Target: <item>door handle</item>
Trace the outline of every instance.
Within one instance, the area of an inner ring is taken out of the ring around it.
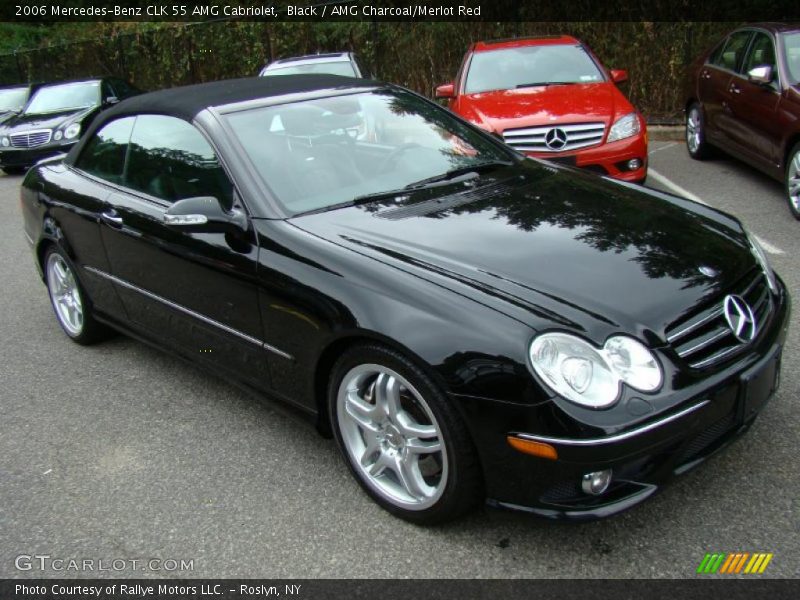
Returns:
[[[101,213],[101,219],[109,225],[116,228],[121,228],[123,224],[123,218],[118,215],[115,210],[112,210]]]

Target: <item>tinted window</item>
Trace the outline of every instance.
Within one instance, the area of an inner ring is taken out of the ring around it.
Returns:
[[[130,96],[136,94],[134,90],[129,84],[122,80],[118,79],[112,79],[110,82],[112,86],[116,96],[121,99],[126,98]]]
[[[100,129],[87,143],[81,153],[76,165],[80,169],[114,183],[122,183],[127,147],[134,121],[134,117],[128,117],[111,122]]]
[[[131,138],[126,181],[126,186],[170,202],[197,196],[214,196],[226,207],[232,206],[232,185],[223,170],[211,146],[194,126],[177,118],[157,115],[142,115],[137,118]]]
[[[465,92],[469,94],[493,90],[513,89],[519,87],[527,87],[533,84],[554,83],[590,83],[604,81],[604,76],[584,48],[579,45],[560,45],[528,46],[474,53],[471,60],[465,86]]]
[[[756,33],[750,46],[742,71],[743,73],[747,73],[754,67],[766,65],[772,67],[774,77],[777,77],[776,64],[776,60],[773,42],[769,35],[762,33]],[[773,85],[776,85],[776,80],[773,80]]]
[[[742,60],[742,57],[747,47],[747,44],[752,34],[750,31],[741,31],[733,34],[728,38],[721,52],[716,54],[715,59],[710,63],[725,69],[736,71]]]

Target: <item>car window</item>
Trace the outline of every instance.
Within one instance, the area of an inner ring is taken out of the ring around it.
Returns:
[[[84,171],[113,183],[122,184],[127,149],[135,117],[127,117],[110,122],[99,129],[85,145],[76,163],[76,167]]]
[[[226,115],[232,130],[261,179],[288,212],[295,214],[329,207],[367,195],[385,193],[458,169],[513,159],[513,153],[455,118],[451,113],[410,93],[388,90],[331,97],[251,109]]]
[[[752,33],[751,31],[736,32],[729,36],[721,51],[717,55],[714,60],[709,61],[714,65],[732,71],[736,71],[742,61],[742,58]]]
[[[157,115],[139,115],[136,121],[130,141],[130,152],[126,174],[126,185],[132,188],[171,203],[181,199],[199,196],[215,196],[227,209],[233,205],[233,187],[211,146],[198,130],[188,122],[172,117]]]
[[[28,87],[22,87],[18,88],[0,89],[0,113],[8,111],[16,111],[21,109],[28,97]]]
[[[33,96],[25,109],[25,114],[44,114],[97,106],[100,102],[100,81],[94,81],[81,82],[46,86],[39,89]]]
[[[467,94],[529,86],[533,84],[556,83],[591,83],[604,81],[604,77],[597,65],[581,45],[557,44],[559,45],[526,46],[481,52],[477,52],[472,56],[464,90]]]
[[[261,76],[289,75],[300,74],[328,74],[355,77],[356,74],[351,63],[349,60],[346,61],[324,62],[275,67],[266,69]]]
[[[126,82],[122,80],[114,78],[110,80],[111,86],[112,86],[116,96],[120,99],[126,98],[134,94],[133,88]]]
[[[773,87],[777,85],[777,77],[776,58],[774,48],[774,44],[770,36],[760,31],[754,35],[741,73],[746,74],[754,67],[766,65],[771,67],[775,78],[772,83]]]
[[[783,35],[784,55],[789,78],[792,85],[797,85],[800,81],[800,32]]]

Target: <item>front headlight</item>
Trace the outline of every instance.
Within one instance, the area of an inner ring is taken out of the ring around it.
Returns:
[[[609,338],[602,348],[598,349],[579,337],[563,333],[546,333],[534,338],[529,353],[533,369],[556,393],[575,403],[592,408],[603,408],[612,404],[620,397],[621,383],[643,392],[653,392],[661,386],[663,376],[660,366],[650,350],[633,338],[619,335]]]
[[[767,279],[768,285],[772,293],[777,293],[778,289],[776,277],[765,252],[761,245],[755,237],[745,228],[745,232],[750,245],[751,251],[759,264]]]
[[[80,123],[73,123],[67,127],[64,131],[64,139],[74,139],[79,135],[80,131]]]
[[[616,120],[610,130],[607,142],[612,142],[627,138],[638,134],[641,130],[640,120],[635,112],[633,112],[623,116]]]
[[[1,143],[3,147],[7,147],[10,145],[10,141],[8,137],[4,136],[1,138],[0,139],[0,145]]]

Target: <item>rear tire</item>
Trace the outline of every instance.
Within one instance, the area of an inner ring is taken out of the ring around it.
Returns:
[[[457,518],[475,507],[484,497],[482,475],[474,445],[460,416],[447,397],[425,372],[398,352],[379,345],[360,345],[347,350],[333,367],[328,393],[330,420],[337,444],[353,475],[369,496],[379,505],[394,515],[416,524],[433,525]]]
[[[74,265],[66,255],[59,247],[52,245],[45,254],[44,263],[45,280],[53,309],[58,323],[69,338],[82,345],[89,345],[108,338],[112,331],[94,319],[91,313],[91,303],[85,291],[76,277]]]
[[[686,115],[686,143],[688,152],[691,158],[698,160],[703,160],[709,158],[712,154],[712,147],[706,140],[705,123],[701,104],[695,102],[688,109]]]
[[[789,153],[785,171],[785,189],[787,202],[794,218],[800,220],[800,143],[797,143]]]

